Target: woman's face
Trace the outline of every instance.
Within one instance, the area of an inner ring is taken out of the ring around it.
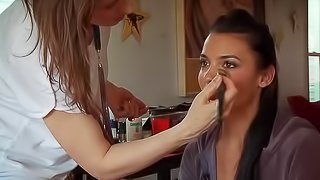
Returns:
[[[225,69],[229,77],[235,85],[238,91],[233,107],[235,109],[241,109],[242,107],[246,107],[255,100],[260,97],[261,89],[259,86],[261,79],[261,72],[257,68],[257,63],[258,61],[256,53],[251,49],[244,35],[232,33],[211,33],[207,38],[204,44],[200,59],[201,67],[198,77],[198,81],[201,89],[203,89],[216,75],[219,67]]]
[[[132,0],[96,0],[96,1],[91,21],[92,24],[94,24],[102,26],[111,26],[115,25],[121,21],[124,17],[127,14],[132,12],[133,7]]]

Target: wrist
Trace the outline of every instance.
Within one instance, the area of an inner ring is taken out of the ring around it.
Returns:
[[[181,145],[184,145],[190,142],[195,138],[197,137],[195,133],[193,132],[192,131],[192,127],[190,127],[186,124],[188,123],[184,123],[182,122],[186,120],[184,118],[183,121],[172,128],[171,128],[174,133],[174,135],[173,136],[178,138],[179,143],[181,143]],[[187,118],[186,116],[185,118]]]

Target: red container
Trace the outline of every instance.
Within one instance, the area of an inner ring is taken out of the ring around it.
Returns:
[[[156,115],[151,115],[152,133],[153,135],[168,129],[176,125],[183,120],[183,119],[187,113],[187,111],[179,111],[177,112],[173,112],[164,114]]]
[[[152,119],[152,134],[156,134],[170,128],[170,118],[168,117],[156,117]]]

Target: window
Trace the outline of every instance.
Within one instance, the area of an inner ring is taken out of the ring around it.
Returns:
[[[320,1],[318,0],[308,0],[308,55],[309,77],[309,98],[311,102],[318,101],[320,100],[320,90],[319,86],[320,78]]]
[[[0,14],[9,6],[11,5],[14,0],[0,0]]]

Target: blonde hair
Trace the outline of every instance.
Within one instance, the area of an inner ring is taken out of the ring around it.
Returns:
[[[93,115],[96,119],[98,118],[101,110],[94,102],[92,97],[92,93],[90,85],[90,64],[87,39],[88,27],[90,27],[90,20],[93,12],[94,4],[94,0],[23,0],[25,5],[28,10],[28,14],[33,17],[38,29],[38,44],[43,50],[43,54],[42,54],[48,75],[51,82],[58,81],[60,85],[60,87],[72,100],[71,102],[67,102],[70,106],[75,104],[84,112]],[[57,72],[59,75],[59,79],[57,80],[53,77]],[[48,63],[48,59],[50,56],[50,63]]]

